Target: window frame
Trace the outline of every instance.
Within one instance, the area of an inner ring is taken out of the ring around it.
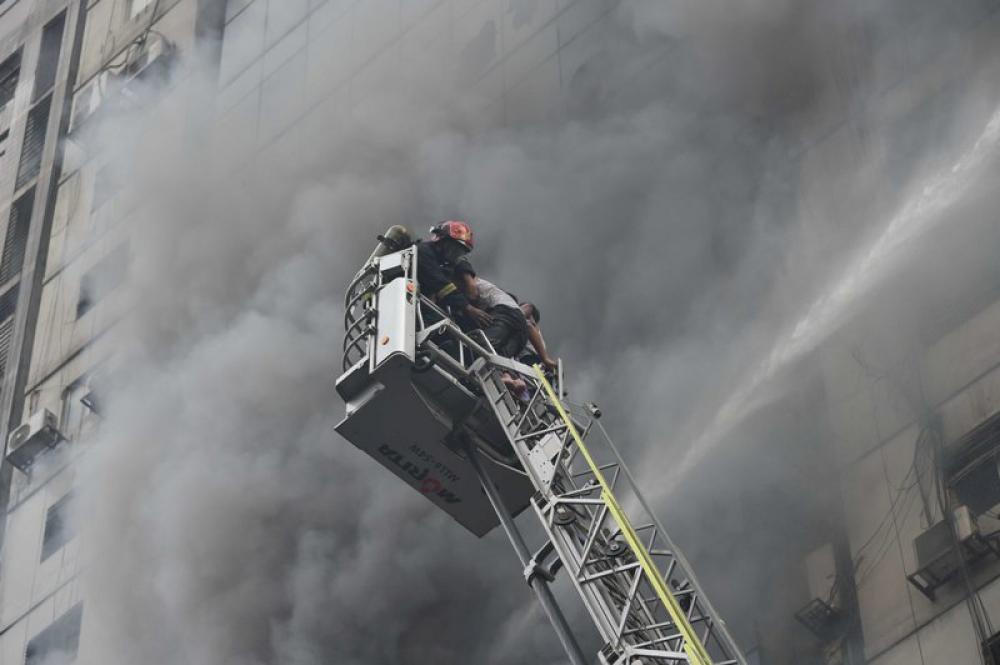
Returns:
[[[69,523],[66,512],[74,499],[74,494],[72,489],[50,505],[46,512],[46,516],[39,562],[44,562],[58,552],[76,536],[75,531],[67,526]]]
[[[82,602],[78,602],[29,640],[24,649],[24,665],[40,665],[44,662],[54,653],[58,652],[71,653],[74,659],[78,652],[82,623],[83,606]]]
[[[129,244],[127,239],[103,256],[80,276],[76,312],[76,320],[80,320],[84,316],[109,295],[118,289],[128,278],[130,254]]]

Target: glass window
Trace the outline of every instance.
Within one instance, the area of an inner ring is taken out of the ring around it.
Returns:
[[[36,665],[60,663],[67,663],[74,660],[78,649],[82,616],[82,604],[77,604],[57,619],[29,642],[25,651],[25,665]]]
[[[22,270],[34,204],[35,190],[33,186],[19,198],[11,207],[2,252],[0,252],[0,284],[5,284],[14,277],[20,274]]]
[[[72,494],[68,493],[48,509],[46,519],[40,560],[44,561],[60,549],[75,535],[71,527],[68,513],[72,499]]]
[[[90,412],[81,399],[90,392],[87,377],[81,377],[68,386],[63,393],[62,408],[60,416],[59,428],[61,433],[70,440],[76,441],[82,433],[87,417]]]
[[[80,286],[76,315],[78,319],[85,314],[104,297],[120,285],[126,277],[128,260],[128,244],[123,244],[106,256],[82,276]]]
[[[65,20],[65,11],[44,26],[38,62],[36,66],[35,77],[34,99],[38,99],[49,91],[54,85],[59,63]]]
[[[19,166],[15,186],[17,190],[25,185],[40,172],[50,107],[52,97],[48,96],[33,107],[28,113]]]
[[[13,99],[19,78],[21,53],[19,51],[9,57],[2,63],[0,63],[0,108],[2,108]]]
[[[950,458],[946,463],[947,485],[960,504],[968,507],[975,517],[993,511],[1000,502],[1000,472],[997,465],[1000,460],[1000,415],[994,415],[979,424],[960,439],[950,446]]]
[[[17,287],[11,287],[0,299],[0,377],[5,377],[7,359],[13,337],[14,325],[14,315],[16,311],[17,299],[18,291]]]

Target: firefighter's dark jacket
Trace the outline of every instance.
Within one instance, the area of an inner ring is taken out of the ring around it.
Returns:
[[[418,283],[422,294],[432,300],[441,307],[446,308],[450,307],[456,313],[462,312],[469,303],[463,292],[458,288],[453,280],[465,272],[475,275],[470,263],[464,258],[455,265],[451,265],[443,260],[430,242],[419,242],[417,246],[418,258]]]

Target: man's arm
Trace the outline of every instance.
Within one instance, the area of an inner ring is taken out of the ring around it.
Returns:
[[[474,304],[479,298],[479,289],[476,283],[476,272],[468,258],[463,256],[453,267],[452,278],[457,287],[462,291],[469,303],[463,310],[466,315],[480,327],[484,328],[492,322],[492,317],[485,311]]]
[[[530,319],[528,321],[528,336],[531,343],[544,364],[551,369],[556,369],[558,366],[558,362],[550,357],[540,330],[538,326]]]
[[[479,292],[474,273],[464,271],[455,275],[455,279],[461,289],[469,301],[475,303],[479,298]]]
[[[471,303],[463,309],[467,315],[481,327],[487,327],[492,321],[492,316],[478,306],[471,304],[479,300],[479,290],[475,278],[475,274],[470,272],[462,271],[454,276],[455,281],[459,283],[460,289]]]
[[[476,281],[477,274],[470,261],[467,256],[463,256],[455,264],[452,271],[452,278],[456,284],[464,293],[469,301],[475,303],[479,298],[479,290]]]

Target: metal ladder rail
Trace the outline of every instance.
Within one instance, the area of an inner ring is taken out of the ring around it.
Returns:
[[[664,639],[662,634],[648,635],[651,627],[657,623],[644,600],[636,596],[640,578],[637,561],[613,561],[626,552],[620,550],[606,561],[599,558],[588,559],[589,553],[595,550],[607,551],[613,544],[616,534],[601,528],[606,509],[601,500],[592,498],[599,486],[590,484],[579,486],[572,477],[555,474],[548,487],[554,495],[562,496],[559,501],[550,502],[538,497],[533,504],[538,515],[552,539],[566,539],[579,554],[576,558],[578,571],[575,578],[582,584],[598,584],[603,588],[605,597],[613,606],[621,609],[612,633],[612,640],[626,628],[630,629],[630,635],[641,636],[648,641],[656,642]],[[562,445],[564,453],[569,451],[566,444],[570,437],[565,425],[561,425]],[[621,573],[634,572],[631,581],[621,578]],[[554,482],[557,477],[561,483],[572,483],[571,487],[561,487]],[[560,512],[564,523],[570,517],[569,524],[558,523]],[[558,431],[551,426],[542,432]],[[592,570],[587,573],[583,569],[588,565]],[[664,627],[651,628],[655,632]],[[557,523],[562,529],[556,529]]]
[[[673,587],[675,597],[688,596],[688,616],[692,623],[701,622],[705,624],[702,639],[703,644],[715,646],[721,655],[715,665],[746,665],[746,658],[741,653],[726,624],[705,593],[684,555],[676,546],[641,493],[635,480],[610,437],[599,420],[593,420],[613,461],[621,471],[626,483],[632,490],[639,507],[649,518],[660,544],[649,548],[652,556],[667,560],[667,565],[661,565],[660,570]],[[678,570],[683,571],[683,577],[675,575]]]
[[[727,636],[716,634],[721,622],[702,607],[697,586],[682,581],[694,578],[670,551],[657,550],[658,524],[632,526],[614,495],[614,485],[619,475],[614,463],[601,469],[592,458],[582,437],[544,375],[536,369],[535,394],[525,413],[521,413],[498,378],[496,369],[484,364],[476,374],[519,459],[540,493],[532,503],[551,543],[562,560],[606,644],[611,663],[629,663],[640,657],[649,662],[686,663],[709,665],[713,662],[703,642],[713,641],[721,658],[716,664],[744,662]],[[625,538],[632,560],[611,561],[601,553],[609,548],[622,549],[619,537]],[[666,578],[657,567],[653,556],[669,558]],[[583,473],[574,473],[570,467],[574,459],[588,463]],[[576,516],[568,523],[558,517],[568,509]],[[671,576],[674,572],[683,572],[680,585]],[[694,624],[704,625],[702,637],[695,632]],[[667,579],[676,583],[671,591]],[[648,535],[648,545],[639,534]],[[582,485],[579,478],[590,476]],[[614,531],[604,525],[613,523]]]
[[[716,616],[707,599],[702,603],[700,589],[692,571],[667,537],[651,512],[617,453],[608,439],[609,446],[615,454],[611,462],[602,466],[597,463],[574,422],[568,415],[557,394],[540,369],[535,367],[538,381],[566,426],[593,477],[602,487],[602,497],[635,558],[642,564],[643,584],[655,591],[655,598],[642,600],[645,606],[658,600],[669,617],[667,624],[679,632],[678,637],[665,640],[671,650],[683,650],[691,663],[712,663],[707,645],[711,643],[718,658],[717,665],[742,662],[742,658],[720,618]],[[616,497],[615,484],[622,475],[627,479],[634,497],[648,514],[649,523],[638,527],[633,526]],[[700,637],[694,628],[695,623],[704,625],[705,629]],[[669,550],[660,549],[658,542],[668,544]],[[648,534],[648,543],[643,542],[640,533]],[[663,561],[667,564],[661,568],[656,561]],[[658,658],[647,652],[646,657]],[[614,470],[611,482],[607,478]],[[687,602],[683,603],[679,597],[685,597]]]
[[[622,586],[617,579],[608,573],[615,569],[616,564],[596,562],[599,570],[592,581],[599,581],[603,587],[604,600],[613,604],[626,605],[630,593],[629,589]],[[566,515],[573,515],[573,522],[563,525],[563,531],[554,534],[554,538],[572,538],[578,547],[589,541],[593,544],[594,540],[590,524],[592,515],[576,509],[567,509]],[[516,421],[520,421],[517,431],[539,429],[541,434],[555,433],[561,431],[565,432],[565,426],[561,424],[552,427],[550,419],[544,420],[537,411],[529,408],[520,419],[515,416],[503,420],[509,428]],[[513,412],[514,408],[513,397],[496,381],[494,376],[493,386],[498,395],[492,400],[494,403],[503,402],[506,409]],[[612,625],[616,619],[612,615],[594,619],[605,625],[608,638],[612,638],[615,630]],[[545,522],[552,519],[543,507],[545,502],[536,499],[533,503],[541,521]],[[618,631],[627,618],[631,619],[626,624],[637,634],[643,632],[645,628],[636,624],[635,620],[626,613],[626,617],[622,617],[618,626]],[[594,490],[573,486],[570,491],[584,495],[591,494]],[[519,438],[523,440],[531,435],[520,434]],[[540,406],[533,402],[534,407]],[[553,481],[558,477],[553,475]],[[552,482],[548,483],[550,490]]]
[[[620,650],[630,642],[634,645],[666,643],[667,649],[658,653],[660,662],[693,662],[681,656],[679,646],[669,645],[672,622],[657,619],[651,602],[639,593],[642,580],[641,564],[634,558],[629,558],[617,538],[621,533],[620,528],[613,531],[605,527],[609,512],[603,497],[593,498],[594,494],[602,491],[600,484],[590,483],[579,486],[576,482],[580,474],[565,473],[565,482],[573,483],[572,490],[562,491],[554,483],[550,483],[551,491],[548,502],[536,500],[534,505],[539,518],[558,550],[570,561],[577,586],[600,585],[607,609],[603,613],[612,623],[607,639],[610,650]],[[580,518],[577,522],[584,538],[572,538],[569,529],[559,523],[556,517],[560,511],[571,512]],[[563,422],[563,450],[570,450],[565,446],[572,439],[569,430]],[[619,548],[614,556],[607,555],[613,548]],[[652,658],[652,652],[643,655]]]
[[[519,432],[522,427],[532,428],[538,416],[531,410],[539,405],[533,401],[533,406],[523,414],[519,414],[513,398],[501,382],[496,369],[487,365],[477,373],[487,401],[493,409],[500,423],[504,425],[507,434],[518,457],[536,488],[542,490],[546,484],[546,479],[538,476],[536,466],[526,462],[526,456],[531,454],[523,444],[523,438],[519,446],[511,432]],[[604,610],[610,606],[610,599],[603,597],[600,589],[592,585],[584,586],[577,584],[577,588],[603,639],[607,642],[614,639],[615,618]],[[568,552],[573,548],[560,547],[555,540],[565,538],[565,533],[561,532],[554,538],[550,534],[550,540],[559,553],[564,567],[572,560]],[[544,423],[539,426],[546,430]]]
[[[573,547],[592,546],[598,543],[598,530],[590,525],[595,524],[592,512],[585,506],[570,507],[565,503],[551,504],[559,507],[552,511],[545,509],[545,501],[536,499],[533,504],[540,520],[551,530],[550,539],[569,539],[574,541]],[[604,602],[627,608],[620,618],[609,615],[594,618],[603,625],[609,641],[626,626],[632,629],[634,635],[642,634],[652,622],[648,615],[646,624],[638,624],[629,611],[634,590],[624,585],[612,574],[620,564],[597,561],[592,563],[597,569],[589,580],[580,580],[584,584],[598,582],[603,589],[599,592],[605,596]],[[539,416],[536,410],[527,410],[518,431],[536,429],[535,436],[562,432],[564,441],[570,438],[564,424],[552,425],[551,417],[545,419]],[[565,490],[586,500],[596,488],[579,487],[575,485]],[[572,521],[562,525],[562,529],[554,531],[552,522],[561,508],[564,516],[571,517]],[[558,477],[563,482],[574,482],[569,478],[562,478],[558,474],[554,474],[547,487],[551,491],[554,482]],[[641,603],[635,603],[635,610],[646,610]],[[502,390],[502,396],[507,394],[508,406],[512,404],[507,392]],[[532,435],[519,434],[522,441]],[[636,565],[628,564],[626,568],[635,568]],[[551,416],[550,410],[543,412]]]
[[[599,532],[592,524],[586,502],[601,503],[600,499],[590,499],[582,495],[580,501],[574,504],[556,501],[550,504],[544,499],[535,501],[536,512],[564,565],[571,573],[574,583],[605,642],[616,647],[620,646],[623,623],[629,627],[634,641],[649,642],[648,631],[659,622],[654,621],[643,600],[631,602],[627,599],[635,597],[634,587],[638,577],[635,573],[625,586],[615,573],[614,567],[596,557],[586,561],[586,551],[581,555],[581,545],[588,541],[590,549],[602,547],[604,536],[596,537]],[[558,428],[551,427],[551,419],[534,424],[531,410],[520,421],[519,432],[535,429],[542,435],[553,434]],[[501,393],[490,401],[509,404],[505,389],[496,381],[487,381],[486,394]],[[542,495],[552,496],[551,485],[535,473],[534,482],[542,491]],[[683,655],[671,650],[661,654],[671,662],[688,662]],[[558,525],[553,524],[561,507],[563,514],[575,514],[574,520]],[[585,495],[593,492],[595,488],[585,489],[574,485],[569,493]],[[519,434],[518,439],[523,445],[530,438],[530,434]],[[545,403],[544,408],[547,415],[552,413],[551,404]],[[658,633],[652,641],[661,641],[665,636]],[[665,630],[668,626],[661,625],[651,630],[656,631]],[[593,569],[590,575],[584,574],[588,565]],[[528,464],[526,468],[535,471],[539,467]],[[578,530],[584,533],[580,538],[573,532]],[[636,565],[629,565],[625,570],[636,569]],[[514,420],[500,416],[506,423]],[[568,474],[562,480],[572,482]],[[637,613],[643,615],[641,620],[637,619]],[[537,449],[529,443],[528,448]],[[616,657],[613,662],[622,662]]]
[[[617,531],[612,532],[602,526],[605,517],[604,508],[593,509],[596,503],[603,501],[590,498],[596,488],[582,488],[587,491],[583,493],[572,492],[572,498],[564,498],[550,504],[537,500],[534,505],[537,514],[552,539],[570,540],[566,544],[578,554],[568,553],[575,561],[576,578],[581,585],[598,584],[603,587],[606,597],[614,608],[618,609],[618,616],[610,616],[616,622],[609,641],[620,641],[623,636],[634,637],[637,642],[648,644],[669,643],[670,639],[663,631],[671,627],[671,623],[658,621],[648,601],[638,593],[641,580],[641,565],[633,558],[629,558],[625,550],[615,538],[621,534]],[[555,517],[560,509],[578,516],[573,525],[576,533],[570,533],[570,528],[565,526],[561,531]],[[589,503],[569,508],[579,499]]]

